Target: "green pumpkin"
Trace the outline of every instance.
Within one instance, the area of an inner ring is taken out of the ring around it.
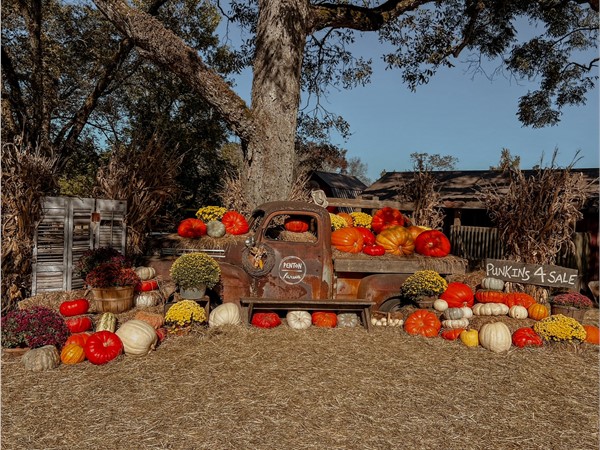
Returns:
[[[225,225],[218,221],[213,221],[210,221],[206,224],[207,228],[207,235],[211,237],[219,238],[224,236],[226,232]]]

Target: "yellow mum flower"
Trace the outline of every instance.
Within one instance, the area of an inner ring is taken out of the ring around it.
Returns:
[[[227,211],[227,209],[223,207],[213,206],[206,206],[199,209],[196,213],[196,217],[201,220],[205,223],[207,223],[212,220],[216,221],[220,221],[223,216]]]
[[[354,226],[367,228],[369,229],[371,228],[372,216],[366,213],[362,212],[354,212],[350,213],[350,215],[353,219],[354,223]]]
[[[447,287],[447,281],[438,273],[432,270],[421,270],[423,271],[418,271],[408,277],[399,289],[402,296],[411,299],[415,299],[422,296],[437,296],[443,293]]]
[[[335,214],[330,213],[329,215],[330,215],[332,230],[336,230],[347,227],[347,222],[341,217]]]
[[[573,318],[565,316],[561,314],[556,314],[541,320],[535,323],[533,329],[543,338],[547,341],[583,341],[586,337],[586,332],[582,325],[578,321]]]
[[[193,300],[182,300],[170,307],[165,316],[165,322],[167,325],[183,327],[195,323],[201,323],[206,322],[207,318],[205,309]]]

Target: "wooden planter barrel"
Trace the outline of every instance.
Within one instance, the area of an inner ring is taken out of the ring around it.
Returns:
[[[133,307],[134,299],[134,286],[124,286],[122,287],[98,288],[92,288],[97,311],[100,312],[104,312],[121,313],[127,311]]]

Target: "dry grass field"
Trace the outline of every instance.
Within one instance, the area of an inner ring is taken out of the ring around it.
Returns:
[[[512,349],[501,355],[479,348],[470,349],[457,342],[409,336],[400,328],[375,328],[371,334],[364,329],[310,329],[296,332],[285,325],[269,330],[230,326],[214,329],[199,329],[185,336],[170,336],[152,354],[139,358],[124,355],[101,367],[86,362],[39,373],[26,371],[17,356],[2,355],[2,395],[1,426],[2,450],[90,449],[541,449],[599,449],[599,353],[597,345],[552,344],[539,348]],[[585,322],[598,323],[598,309],[589,312]]]

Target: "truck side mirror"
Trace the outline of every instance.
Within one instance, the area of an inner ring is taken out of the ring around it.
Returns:
[[[250,236],[245,239],[245,243],[246,247],[250,248],[255,246],[255,241],[254,236]]]

